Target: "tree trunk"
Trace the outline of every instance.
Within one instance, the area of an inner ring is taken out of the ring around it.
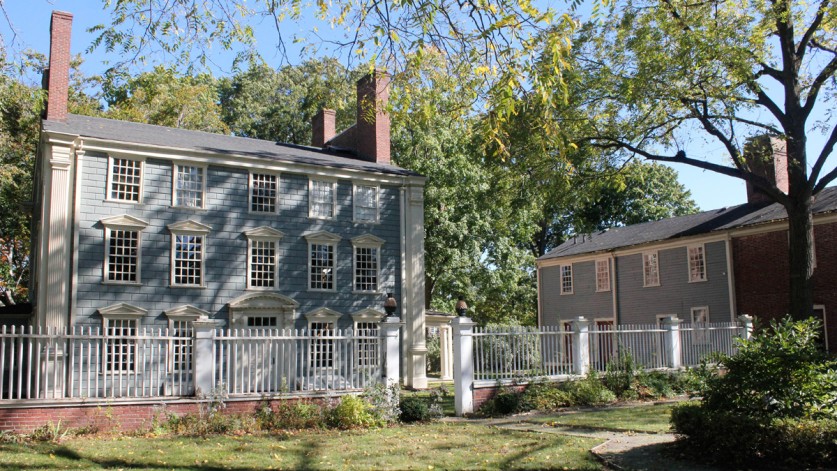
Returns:
[[[790,282],[790,294],[789,313],[792,318],[799,320],[809,318],[813,313],[813,292],[812,279],[814,268],[814,258],[813,219],[812,210],[813,200],[812,196],[805,196],[798,203],[786,206],[789,226],[789,260]]]

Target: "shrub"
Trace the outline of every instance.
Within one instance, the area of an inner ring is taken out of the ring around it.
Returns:
[[[635,384],[636,377],[639,371],[630,352],[623,351],[619,355],[617,360],[608,362],[606,366],[606,371],[602,380],[605,386],[614,393],[617,397],[633,399],[636,397]]]
[[[511,388],[502,387],[494,397],[482,404],[478,411],[480,415],[491,416],[498,416],[511,414],[519,411],[521,397],[521,393]]]
[[[574,405],[574,400],[570,393],[561,389],[559,383],[532,383],[524,392],[521,396],[519,406],[519,411],[523,412],[532,410],[545,411],[554,411],[563,407]]]
[[[278,403],[275,407],[271,407],[270,403],[265,401],[257,411],[255,417],[258,428],[262,430],[274,431],[283,430],[297,430],[304,429],[321,428],[325,426],[325,412],[323,407],[319,404],[301,401],[283,401]]]
[[[390,423],[397,421],[400,417],[401,413],[399,406],[400,388],[398,384],[393,384],[388,387],[382,383],[376,383],[373,387],[367,388],[362,397],[371,405],[373,414],[380,418],[383,422]]]
[[[424,398],[416,396],[405,396],[401,398],[400,407],[400,420],[405,423],[420,422],[429,420],[431,416],[429,408]]]
[[[352,395],[346,395],[341,398],[337,406],[332,409],[330,413],[330,424],[335,427],[343,429],[360,428],[365,428],[385,425],[385,421],[375,414],[373,408],[370,404],[360,397]]]
[[[568,393],[572,398],[574,404],[586,406],[599,405],[610,403],[616,401],[616,395],[606,387],[598,377],[595,371],[590,371],[586,377],[580,380],[566,382],[562,384],[562,389]]]

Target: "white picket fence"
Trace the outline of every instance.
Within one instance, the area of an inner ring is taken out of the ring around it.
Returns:
[[[745,328],[741,323],[679,324],[675,330],[651,324],[645,325],[592,326],[582,331],[565,330],[555,326],[531,327],[473,328],[473,380],[478,381],[519,380],[523,381],[542,377],[553,378],[585,373],[590,370],[601,372],[617,367],[620,356],[628,355],[639,368],[650,369],[698,365],[702,359],[716,352],[731,354],[735,352],[735,338],[741,336]],[[586,346],[587,354],[577,359],[578,348],[574,343],[580,343]],[[679,337],[679,342],[671,342],[671,335]]]
[[[98,328],[78,327],[63,331],[1,326],[0,331],[0,401],[73,399],[94,400],[187,397],[194,396],[196,364],[210,362],[211,384],[225,388],[230,395],[257,395],[362,389],[382,379],[382,341],[376,328],[360,332],[333,330],[216,330],[211,338],[212,345],[204,359],[197,356],[194,332],[163,329],[125,329],[106,331]]]

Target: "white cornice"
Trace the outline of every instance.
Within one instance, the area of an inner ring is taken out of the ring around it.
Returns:
[[[171,233],[192,234],[208,234],[212,229],[211,227],[193,220],[186,220],[170,224],[167,226]]]
[[[146,221],[126,214],[114,216],[101,219],[100,223],[106,227],[114,227],[138,230],[143,230],[150,224]]]
[[[282,231],[272,228],[268,226],[261,226],[256,228],[244,231],[245,237],[253,239],[265,239],[276,240],[280,239],[286,235]]]

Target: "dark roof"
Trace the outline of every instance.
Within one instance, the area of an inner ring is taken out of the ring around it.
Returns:
[[[749,226],[753,226],[786,219],[787,215],[784,208],[778,203],[749,203],[741,205],[702,212],[695,214],[626,226],[612,228],[591,234],[581,235],[570,239],[537,260],[543,260],[585,254],[703,234]],[[813,208],[814,214],[823,214],[837,211],[837,186],[825,189],[817,195]]]
[[[43,120],[43,129],[46,131],[146,145],[170,147],[196,151],[230,155],[239,155],[284,162],[314,165],[404,176],[420,176],[416,173],[396,166],[363,161],[355,158],[349,153],[241,137],[101,118],[69,114],[65,122]]]

